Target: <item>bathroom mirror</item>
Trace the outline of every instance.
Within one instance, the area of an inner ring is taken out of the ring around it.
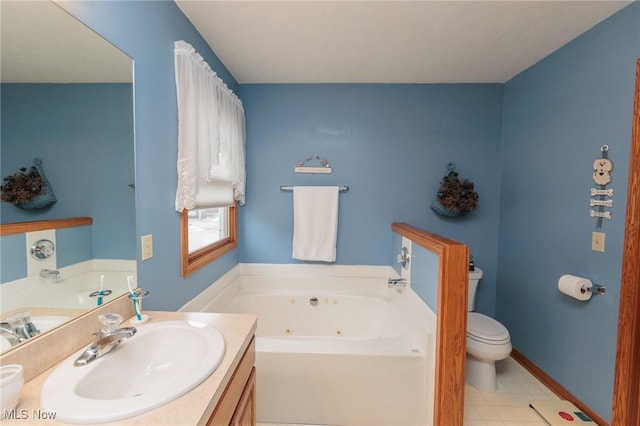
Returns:
[[[137,254],[136,237],[133,98],[133,60],[53,2],[47,1],[2,2],[0,3],[1,109],[0,170],[3,178],[32,165],[35,158],[41,159],[43,171],[57,198],[55,205],[27,211],[6,202],[0,202],[0,230],[22,222],[59,221],[64,218],[91,218],[89,223],[55,230],[57,263],[53,270],[89,264],[98,270],[104,264],[108,270],[123,268],[111,266],[117,261],[128,265],[116,280],[123,284],[113,287],[113,292],[104,302],[111,300],[126,291],[126,275],[135,275]],[[32,314],[52,328],[97,306],[97,299],[89,299],[89,291],[69,292],[67,284],[57,280],[55,275],[42,277],[28,269],[26,233],[3,234],[0,238],[0,297],[3,301],[0,318],[4,319],[23,307],[36,310]],[[32,296],[23,296],[27,274],[29,280],[33,276],[57,295],[39,304]],[[53,299],[67,300],[71,298],[82,299],[80,309],[70,309],[68,305],[57,306]],[[92,280],[100,280],[100,273],[94,273]],[[48,266],[37,265],[40,272]],[[12,298],[11,304],[4,304],[7,298]],[[99,289],[97,283],[92,283],[91,288]]]

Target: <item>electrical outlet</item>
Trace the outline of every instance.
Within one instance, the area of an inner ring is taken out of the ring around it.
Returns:
[[[605,233],[599,232],[592,232],[592,240],[591,249],[594,251],[604,252],[605,250]]]
[[[153,244],[152,233],[141,237],[142,255],[142,259],[143,261],[149,259],[153,257]]]

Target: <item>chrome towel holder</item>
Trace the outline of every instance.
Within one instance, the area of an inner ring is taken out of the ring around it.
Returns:
[[[293,191],[294,186],[280,186],[280,190],[283,191],[289,192]],[[339,192],[348,192],[349,190],[349,186],[339,186]]]

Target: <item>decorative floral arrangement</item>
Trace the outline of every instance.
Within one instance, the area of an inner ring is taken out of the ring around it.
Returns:
[[[0,199],[21,208],[26,209],[42,208],[52,204],[57,201],[54,194],[47,181],[41,169],[41,161],[36,159],[33,166],[29,169],[25,167],[21,168],[18,172],[4,178],[3,183],[0,187]]]
[[[461,179],[455,171],[451,170],[448,175],[443,177],[436,199],[431,206],[432,210],[441,215],[451,217],[461,216],[476,209],[479,204],[479,195],[474,189],[474,183],[467,179]]]
[[[1,200],[7,202],[14,204],[14,205],[30,201],[40,193],[44,185],[44,181],[41,175],[34,169],[27,171],[27,168],[23,167],[17,172],[9,176],[4,178],[4,183],[1,187]]]

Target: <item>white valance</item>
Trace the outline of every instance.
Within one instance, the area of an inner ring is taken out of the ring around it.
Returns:
[[[176,211],[197,208],[198,194],[202,191],[201,199],[206,198],[211,205],[211,194],[223,194],[209,191],[223,180],[233,189],[233,198],[241,204],[245,202],[245,124],[244,109],[240,100],[216,74],[191,45],[183,41],[176,41],[174,51],[177,96],[178,106],[178,185],[176,197]]]
[[[226,207],[234,205],[234,190],[232,184],[227,181],[215,180],[200,185],[195,201],[195,209]]]

